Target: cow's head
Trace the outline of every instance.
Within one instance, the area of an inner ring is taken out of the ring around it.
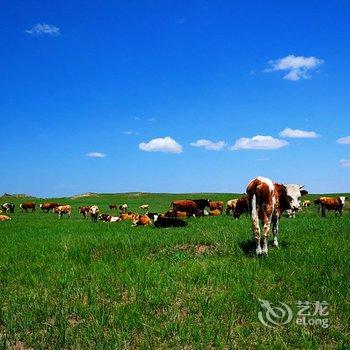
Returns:
[[[288,185],[283,185],[285,186],[286,194],[286,199],[289,205],[290,209],[297,210],[300,208],[300,199],[303,194],[308,191],[302,191],[302,189],[305,185],[299,186],[301,185],[290,184],[286,184]]]
[[[339,197],[339,199],[342,205],[345,205],[345,200],[348,198],[344,196],[340,196],[342,197]]]

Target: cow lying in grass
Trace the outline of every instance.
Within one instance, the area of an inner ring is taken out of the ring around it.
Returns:
[[[141,215],[139,216],[133,220],[133,225],[131,226],[144,226],[151,225],[152,223],[151,219],[146,215]]]
[[[0,215],[0,221],[6,221],[11,220],[11,217],[10,217],[6,215]]]
[[[180,227],[184,227],[188,225],[188,223],[187,222],[177,218],[170,218],[162,216],[155,215],[154,218],[154,226],[158,228]]]
[[[108,214],[100,214],[98,218],[100,220],[104,222],[116,222],[120,221],[120,218],[117,216],[112,216]]]

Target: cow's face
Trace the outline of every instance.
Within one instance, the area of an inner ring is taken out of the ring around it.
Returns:
[[[342,204],[343,205],[345,205],[345,200],[348,198],[344,196],[340,196],[342,197],[339,197],[340,201]]]
[[[301,188],[305,187],[303,186],[302,186],[291,184],[287,184],[289,185],[285,185],[286,191],[287,200],[289,204],[290,209],[292,209],[296,210],[300,208]]]

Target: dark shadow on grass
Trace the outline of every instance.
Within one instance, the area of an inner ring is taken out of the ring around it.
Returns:
[[[256,245],[254,238],[249,240],[246,240],[242,242],[238,243],[240,248],[246,256],[250,258],[255,257],[256,257],[256,251],[255,253]],[[269,244],[269,249],[284,249],[288,247],[288,243],[285,241],[279,243],[279,248],[277,248],[272,245],[272,241],[270,239]]]

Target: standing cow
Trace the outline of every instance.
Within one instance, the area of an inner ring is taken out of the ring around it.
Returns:
[[[36,208],[36,204],[33,202],[28,202],[20,204],[20,208],[23,209],[21,210],[26,212],[30,209],[31,209],[33,213],[34,212]]]
[[[317,199],[313,202],[318,206],[318,213],[321,207],[321,215],[322,217],[326,217],[326,213],[325,212],[326,210],[330,211],[334,211],[336,216],[337,214],[340,216],[342,215],[342,211],[346,201],[347,197],[343,196],[341,196],[337,198],[327,197],[321,197]]]
[[[300,207],[301,189],[305,186],[301,186],[292,184],[285,185],[272,182],[270,179],[262,177],[258,177],[249,182],[247,189],[252,224],[252,228],[256,243],[256,254],[259,255],[268,253],[268,239],[270,231],[270,226],[272,222],[273,236],[273,245],[277,247],[278,245],[279,221],[281,216],[284,211],[289,209],[296,210]],[[259,220],[263,221],[263,245],[261,248],[261,238]]]
[[[233,212],[233,216],[235,219],[239,219],[242,214],[246,214],[246,216],[249,212],[249,203],[248,196],[246,195],[244,195],[237,200],[235,208]]]
[[[176,211],[186,212],[187,216],[194,216],[198,213],[198,209],[195,202],[191,200],[176,200],[171,203],[173,208],[173,211],[178,212]]]
[[[6,212],[14,213],[15,205],[14,203],[5,203],[1,206],[3,211]]]
[[[91,219],[92,222],[97,222],[99,213],[99,207],[96,205],[94,205],[90,207],[89,212]]]
[[[60,219],[64,216],[62,215],[67,215],[68,220],[71,216],[71,212],[72,210],[70,205],[60,205],[54,208],[53,207],[53,212],[58,214],[58,216]]]

